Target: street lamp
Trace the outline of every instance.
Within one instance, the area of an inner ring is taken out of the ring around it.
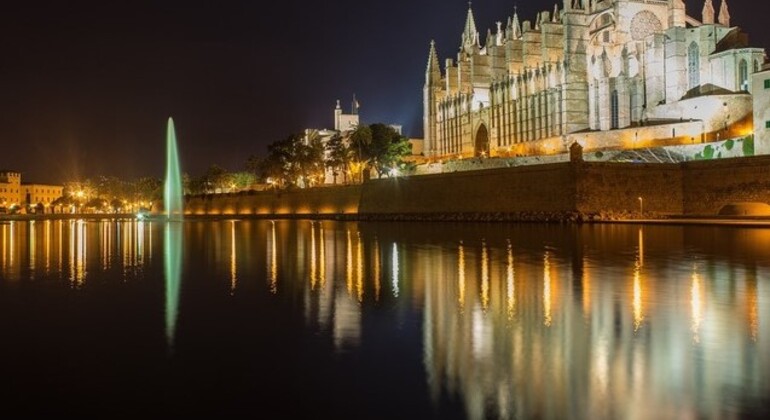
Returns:
[[[640,197],[638,197],[640,212],[640,214],[643,214],[643,199],[640,195]]]

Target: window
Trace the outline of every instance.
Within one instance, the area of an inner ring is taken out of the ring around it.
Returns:
[[[618,108],[619,104],[618,98],[618,94],[617,90],[613,90],[611,96],[611,129],[619,129],[619,110]]]
[[[692,41],[688,49],[688,88],[693,89],[700,85],[700,62],[699,45]]]
[[[608,31],[604,31],[603,34],[603,42],[605,43],[609,43],[610,41],[610,32]]]
[[[764,79],[764,88],[766,89],[770,89],[770,79],[766,79],[765,81]]]
[[[766,129],[770,129],[770,121],[766,121]]]
[[[739,64],[739,89],[744,91],[748,91],[748,65],[745,59],[742,59]]]

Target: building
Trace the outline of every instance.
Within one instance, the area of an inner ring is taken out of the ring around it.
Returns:
[[[21,185],[20,202],[30,207],[40,207],[47,208],[59,198],[63,196],[63,186],[59,186],[42,184],[29,184],[25,183]]]
[[[752,89],[754,100],[754,117],[755,149],[758,154],[770,154],[770,65],[764,67],[761,71],[754,73],[752,77]]]
[[[54,185],[21,183],[21,172],[10,170],[0,170],[0,213],[7,213],[16,211],[47,212],[53,212],[52,203],[62,196],[63,192],[63,187]]]
[[[353,131],[359,126],[359,111],[360,105],[354,94],[353,97],[350,114],[344,114],[338,99],[336,105],[334,112],[334,130],[340,132]]]
[[[21,183],[21,172],[10,170],[0,170],[0,212],[6,212],[10,209],[20,205]]]
[[[534,20],[521,22],[516,12],[482,40],[476,27],[473,12],[469,7],[456,62],[448,58],[441,67],[434,43],[430,45],[424,90],[424,120],[425,154],[429,157],[503,155],[520,155],[566,152],[570,144],[577,141],[586,149],[627,148],[717,140],[752,134],[752,87],[750,75],[759,71],[767,59],[764,49],[750,46],[747,35],[732,25],[727,0],[722,0],[717,14],[712,0],[705,0],[700,21],[688,14],[683,0],[564,0],[561,8],[539,13]]]

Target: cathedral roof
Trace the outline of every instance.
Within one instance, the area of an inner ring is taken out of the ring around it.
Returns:
[[[728,95],[737,93],[727,89],[711,84],[705,84],[694,88],[688,91],[682,98],[682,100],[689,99],[697,97],[715,95]]]
[[[717,43],[715,50],[712,54],[715,54],[735,49],[745,48],[749,47],[749,39],[748,34],[744,33],[738,27],[734,28]]]

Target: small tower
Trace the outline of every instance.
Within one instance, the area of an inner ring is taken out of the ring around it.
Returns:
[[[338,131],[340,130],[340,123],[341,119],[342,111],[339,98],[336,102],[336,106],[334,110],[334,129]]]
[[[730,27],[730,14],[728,9],[727,0],[722,0],[719,13],[718,20],[719,24],[726,27]]]
[[[703,6],[702,16],[703,24],[715,24],[715,11],[712,0],[705,0],[704,7]]]

